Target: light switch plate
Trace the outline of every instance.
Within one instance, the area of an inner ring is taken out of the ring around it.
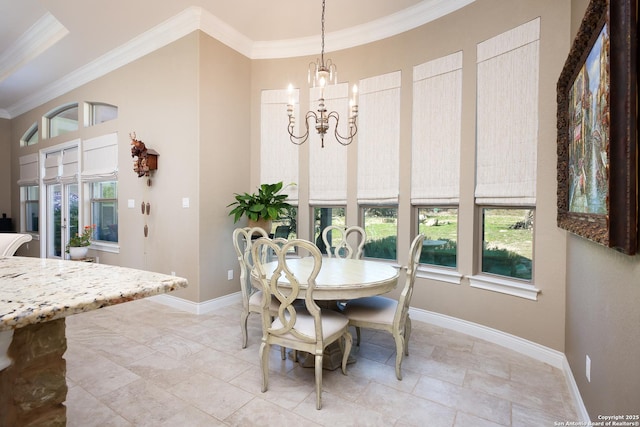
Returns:
[[[135,206],[135,200],[133,199],[128,199],[127,204],[128,208],[134,208]]]
[[[182,199],[182,207],[185,208],[189,208],[190,206],[190,202],[189,198],[185,198],[187,197],[183,198]]]

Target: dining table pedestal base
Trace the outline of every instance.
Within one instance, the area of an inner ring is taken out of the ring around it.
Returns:
[[[43,323],[37,323],[14,330],[12,341],[8,349],[8,357],[12,360],[11,364],[0,372],[0,426],[66,426],[66,408],[64,404],[67,395],[66,372],[66,363],[62,355],[66,352],[65,318]]]
[[[323,369],[328,370],[335,370],[341,367],[343,353],[338,343],[336,342],[326,347],[323,354]],[[297,361],[301,367],[308,368],[315,368],[315,359],[312,354],[304,352],[297,352]],[[349,356],[347,363],[351,364],[356,362],[356,358]],[[291,351],[288,356],[293,359],[293,351]]]

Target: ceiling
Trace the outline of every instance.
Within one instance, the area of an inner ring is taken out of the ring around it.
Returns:
[[[273,58],[315,54],[320,50],[321,0],[174,0],[168,1],[146,0],[0,0],[0,118],[12,118],[165,45],[197,29],[205,32],[250,58]],[[476,0],[329,0],[326,5],[325,26],[327,52],[374,41],[400,33],[452,12]]]

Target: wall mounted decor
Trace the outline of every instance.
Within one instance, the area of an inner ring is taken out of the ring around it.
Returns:
[[[558,161],[557,220],[558,226],[573,233],[629,255],[636,254],[638,242],[637,60],[637,43],[636,0],[591,0],[557,84],[557,99]]]
[[[149,177],[151,171],[157,170],[158,164],[158,158],[159,154],[154,150],[148,149],[142,141],[137,139],[136,132],[130,133],[131,143],[131,154],[134,159],[133,169],[137,174],[139,178],[144,176]]]

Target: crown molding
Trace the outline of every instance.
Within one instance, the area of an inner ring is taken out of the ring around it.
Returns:
[[[474,2],[476,0],[424,0],[416,5],[380,19],[346,29],[325,34],[325,52],[337,51],[373,42],[397,35],[418,27],[453,12]],[[249,58],[254,59],[266,59],[285,58],[318,54],[319,44],[318,36],[272,41],[254,41]]]
[[[14,71],[23,66],[44,52],[59,41],[70,32],[50,13],[46,13],[0,55],[0,81],[4,80],[11,75]]]
[[[26,97],[8,109],[0,111],[1,118],[3,111],[11,118],[15,117],[117,69],[175,41],[196,30],[200,30],[250,59],[271,59],[310,55],[318,52],[318,37],[306,37],[297,39],[270,41],[252,41],[241,33],[201,7],[192,6],[166,21],[64,77],[48,85],[38,92]],[[476,0],[424,0],[417,5],[381,19],[347,29],[325,34],[326,52],[335,51],[369,43],[399,34],[425,24],[474,2]]]

